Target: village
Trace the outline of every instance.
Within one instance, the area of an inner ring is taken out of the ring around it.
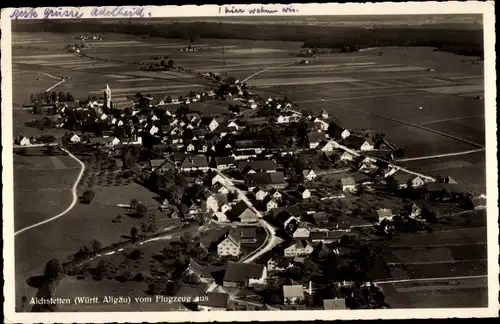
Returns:
[[[293,309],[349,309],[390,307],[369,272],[376,268],[369,246],[370,242],[408,233],[431,231],[443,213],[457,213],[485,208],[485,196],[475,196],[449,176],[444,175],[439,179],[398,166],[397,159],[405,156],[404,148],[394,146],[383,133],[343,128],[341,122],[324,110],[317,114],[301,110],[287,98],[265,98],[252,94],[244,82],[226,76],[218,86],[203,92],[192,92],[175,100],[169,97],[158,98],[138,93],[133,100],[113,102],[111,87],[106,86],[103,97],[76,102],[69,94],[63,102],[58,96],[45,112],[48,116],[29,125],[39,128],[68,130],[60,144],[50,135],[29,138],[18,134],[14,147],[17,154],[24,154],[29,147],[40,147],[47,155],[71,153],[101,156],[119,171],[138,182],[157,196],[157,211],[172,223],[198,227],[220,224],[227,230],[209,242],[192,242],[192,236],[183,236],[183,249],[208,250],[205,255],[198,251],[177,265],[181,277],[189,276],[188,284],[164,287],[153,282],[149,286],[152,293],[185,296],[208,294],[207,300],[199,301],[197,310],[228,310],[231,301],[236,308]],[[158,234],[158,221],[152,215],[140,231],[131,231],[133,241],[147,240],[147,233]],[[215,115],[205,111],[191,109],[194,103],[213,102],[227,107],[227,113]],[[141,201],[123,201],[123,207],[134,213],[148,213]],[[92,188],[80,190],[80,203],[90,204],[95,194]]]

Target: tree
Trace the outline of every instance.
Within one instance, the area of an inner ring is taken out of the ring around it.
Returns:
[[[32,112],[34,113],[32,114],[40,114],[42,112],[43,106],[42,102],[40,101],[36,101],[34,104]]]
[[[401,147],[399,148],[397,148],[394,152],[394,156],[397,158],[403,158],[405,155],[405,149]]]
[[[136,214],[140,217],[145,217],[148,211],[147,207],[143,204],[142,203],[138,203],[136,206]]]
[[[181,237],[181,242],[186,246],[187,246],[191,243],[193,238],[191,233],[186,231],[186,232],[183,233]]]
[[[167,67],[170,69],[172,69],[174,66],[174,61],[171,59],[169,59],[167,63]]]
[[[52,156],[54,153],[54,147],[51,145],[45,145],[45,153],[50,156]]]
[[[67,101],[66,95],[65,93],[61,91],[61,92],[58,93],[58,96],[59,102],[63,102]]]
[[[100,241],[93,239],[90,243],[91,249],[93,253],[96,253],[102,249],[102,245]]]
[[[130,204],[130,208],[135,209],[136,209],[139,202],[137,199],[133,198],[132,200],[131,198]]]
[[[73,96],[71,92],[67,92],[66,96],[66,100],[69,101],[75,101]]]
[[[130,233],[133,241],[135,241],[137,238],[138,231],[136,227],[135,226],[131,229]]]
[[[56,102],[58,98],[57,93],[56,91],[52,91],[51,94],[51,98],[52,102]]]
[[[44,272],[44,276],[49,279],[52,280],[56,278],[60,275],[62,271],[62,267],[58,259],[50,259],[46,264]]]
[[[163,68],[164,67],[166,66],[166,62],[165,59],[161,59],[160,64]]]

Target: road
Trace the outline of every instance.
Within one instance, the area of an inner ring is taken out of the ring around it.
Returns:
[[[66,81],[66,79],[63,79],[51,87],[45,90],[45,92],[48,92],[52,90],[58,86]]]
[[[85,170],[85,164],[65,148],[61,147],[62,150],[69,154],[68,155],[79,163],[81,167],[81,169],[75,182],[71,190],[73,197],[72,201],[69,207],[61,213],[50,218],[32,225],[26,227],[14,233],[15,236],[24,232],[31,229],[35,228],[64,216],[75,206],[78,201],[77,188]]]
[[[480,149],[471,150],[460,152],[441,154],[418,157],[408,158],[398,159],[394,161],[396,162],[402,162],[413,161],[431,159],[456,156],[471,154],[484,151],[486,149],[484,148],[478,148]]]
[[[38,147],[53,146],[57,146],[61,145],[58,143],[47,143],[45,144],[39,144],[21,145],[13,145],[13,148],[23,148]],[[67,152],[66,149],[65,151]]]
[[[379,284],[391,284],[396,283],[417,282],[435,281],[448,280],[454,280],[469,279],[488,278],[488,275],[476,275],[474,276],[466,276],[446,277],[428,278],[408,279],[394,280],[378,281],[374,281],[374,283]]]
[[[296,61],[293,62],[290,62],[282,64],[272,66],[259,71],[255,73],[244,79],[244,80],[240,82],[243,83],[247,82],[247,81],[255,76],[259,75],[259,74],[274,68],[282,67],[295,64],[298,62]]]

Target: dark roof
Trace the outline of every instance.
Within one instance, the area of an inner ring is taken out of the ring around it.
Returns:
[[[196,272],[196,273],[201,274],[202,272],[202,266],[193,259],[191,257],[189,263],[189,268]]]
[[[228,213],[230,217],[237,218],[241,216],[246,210],[250,209],[248,205],[242,200],[240,200],[237,204],[232,207],[232,208]]]
[[[240,231],[240,236],[242,239],[255,238],[256,238],[256,229],[253,227],[245,227],[237,229]]]
[[[288,206],[286,207],[280,207],[274,208],[270,211],[270,215],[274,218],[280,214],[284,212],[286,212],[293,216],[298,216],[300,215],[300,211],[298,207],[296,206]]]
[[[277,168],[276,162],[273,160],[259,160],[255,161],[243,161],[239,162],[238,167],[239,171],[242,172],[248,167],[252,170],[257,171],[265,171],[276,170]]]
[[[450,192],[464,192],[465,190],[466,189],[461,186],[456,184],[446,183],[436,182],[427,183],[425,187],[428,192],[440,192],[446,190]]]
[[[400,184],[406,184],[410,181],[417,177],[418,176],[416,176],[412,174],[402,172],[398,172],[394,174],[393,177],[396,182]]]
[[[365,141],[369,141],[368,142],[373,144],[370,139],[361,137],[359,136],[352,135],[344,139],[344,144],[349,147],[352,147],[358,149],[362,146]]]
[[[251,263],[239,263],[229,262],[226,272],[224,276],[224,281],[240,283],[245,284],[247,280],[253,278],[257,279],[261,277],[264,270],[264,265]]]
[[[285,178],[283,172],[256,172],[258,173],[248,174],[245,179],[245,183],[248,185],[271,185],[284,184],[286,183]]]
[[[227,308],[229,299],[228,294],[224,293],[211,292],[207,292],[204,296],[208,297],[199,302],[199,305],[210,307],[225,308]]]
[[[239,140],[235,141],[235,147],[238,149],[252,148],[256,148],[263,147],[263,143],[260,142],[255,140]]]
[[[235,161],[234,157],[215,157],[215,163],[216,165],[220,165],[235,164],[236,160]]]
[[[312,143],[320,142],[326,139],[326,137],[325,133],[321,132],[312,132],[307,135],[307,138],[310,143]]]
[[[181,166],[181,168],[193,168],[206,167],[208,166],[208,162],[206,156],[202,155],[192,155],[194,156],[189,156],[185,158]]]

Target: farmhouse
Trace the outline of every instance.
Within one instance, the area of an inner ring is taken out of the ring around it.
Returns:
[[[307,241],[303,240],[296,240],[293,244],[288,247],[284,249],[284,255],[285,257],[306,256],[312,253],[314,249],[313,248]]]
[[[80,136],[76,135],[78,134],[72,133],[71,133],[69,138],[70,142],[75,143],[79,143],[81,140]]]
[[[350,153],[346,151],[340,156],[340,161],[352,161],[354,160],[354,156]]]
[[[306,180],[311,181],[316,178],[316,174],[314,170],[312,169],[305,169],[307,170],[303,170],[302,174]]]
[[[236,288],[251,287],[257,284],[264,284],[267,277],[267,270],[264,265],[259,264],[247,263],[241,263],[229,262],[226,272],[223,279],[223,286],[230,288]]]
[[[321,132],[312,132],[307,135],[307,140],[309,144],[309,148],[313,149],[317,147],[322,141],[326,140],[326,136],[325,133]]]
[[[272,188],[269,192],[269,195],[276,201],[281,201],[282,197],[282,195],[276,188]]]
[[[241,200],[235,205],[232,208],[227,214],[228,218],[232,221],[240,220],[239,221],[241,222],[246,223],[256,222],[258,219],[258,217],[254,211],[249,207],[245,201]]]
[[[377,214],[378,220],[379,223],[383,221],[384,220],[392,221],[394,216],[394,215],[391,209],[382,208],[377,210]]]
[[[342,191],[347,192],[354,192],[356,189],[356,185],[355,181],[352,177],[348,177],[346,178],[342,178],[341,181]]]
[[[29,137],[22,136],[22,135],[17,138],[16,137],[15,144],[18,145],[23,146],[27,146],[31,145]]]
[[[180,167],[180,170],[184,172],[194,171],[198,170],[205,171],[209,169],[208,162],[206,156],[200,155],[195,155],[193,156],[188,156],[183,162]]]
[[[266,196],[262,202],[265,207],[265,211],[268,212],[277,207],[278,207],[277,201],[276,203],[272,198],[273,197],[268,196],[267,197]]]
[[[296,304],[304,300],[304,295],[303,286],[301,285],[284,285],[283,287],[283,291],[284,303],[287,304]]]
[[[293,238],[299,240],[309,239],[311,231],[310,230],[304,223],[300,223],[298,227],[293,233]]]
[[[238,256],[240,253],[240,248],[241,244],[240,237],[239,233],[233,232],[235,231],[230,231],[226,236],[217,246],[217,254],[220,256]]]
[[[267,192],[263,190],[259,187],[255,187],[252,191],[255,196],[255,199],[258,201],[263,201],[264,199],[268,194]]]
[[[374,146],[373,142],[369,139],[367,139],[357,136],[350,136],[345,139],[344,140],[345,145],[356,150],[363,151],[370,151],[374,150]]]
[[[258,160],[256,161],[242,161],[238,163],[238,168],[241,173],[247,173],[268,172],[276,172],[277,168],[276,162],[273,160]]]
[[[154,159],[150,160],[150,166],[152,171],[155,171],[164,172],[168,170],[172,170],[176,168],[175,167],[174,162],[167,158],[168,159]]]
[[[291,264],[290,259],[281,257],[273,256],[268,260],[266,264],[268,271],[283,271],[289,267],[291,266]]]
[[[335,150],[338,146],[337,142],[333,140],[323,140],[316,148],[316,149],[322,152],[331,152]]]
[[[236,160],[232,157],[214,157],[212,160],[212,165],[219,170],[224,170],[232,168],[235,166]]]
[[[393,176],[394,179],[400,189],[410,187],[416,187],[423,186],[425,183],[423,179],[418,176],[412,175],[412,174],[396,172]]]
[[[245,185],[251,190],[258,186],[262,187],[263,189],[274,188],[285,188],[287,185],[283,172],[256,172],[258,173],[248,174],[245,178]]]
[[[299,196],[303,199],[307,199],[311,197],[311,193],[305,186],[301,185],[298,188],[298,192]]]

